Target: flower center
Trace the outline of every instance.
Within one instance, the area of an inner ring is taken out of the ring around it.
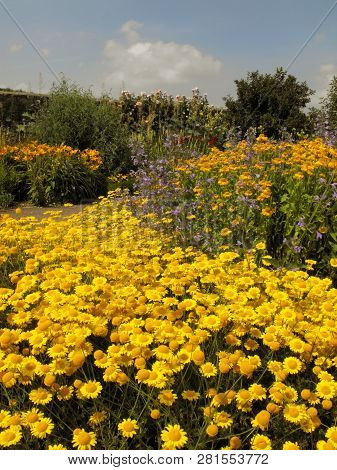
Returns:
[[[168,436],[170,440],[175,442],[180,440],[181,436],[181,434],[179,430],[173,429],[174,430],[170,430]]]

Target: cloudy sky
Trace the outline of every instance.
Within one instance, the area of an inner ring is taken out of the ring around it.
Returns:
[[[337,6],[315,34],[313,33],[330,8],[335,4],[334,0],[119,0],[0,0],[0,86],[46,92],[56,79],[50,69],[57,75],[61,73],[86,87],[92,86],[96,94],[109,90],[115,97],[123,88],[136,92],[161,89],[173,94],[190,94],[192,88],[198,86],[213,104],[221,104],[222,97],[235,91],[234,80],[253,70],[272,73],[278,65],[286,68],[304,44],[313,36],[289,70],[317,91],[314,102],[323,94],[332,76],[337,73]],[[44,63],[25,36],[34,44],[49,66]],[[3,5],[7,7],[17,24],[6,14]]]

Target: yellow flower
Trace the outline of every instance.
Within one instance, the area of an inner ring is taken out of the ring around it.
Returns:
[[[200,397],[200,393],[193,390],[187,390],[182,393],[182,398],[186,400],[193,401],[198,400]]]
[[[300,405],[289,404],[285,406],[283,413],[285,419],[290,422],[295,423],[300,423],[306,416],[306,411],[305,406],[301,405]]]
[[[265,242],[260,242],[256,244],[255,247],[258,250],[264,250],[266,249],[266,245]]]
[[[37,422],[44,417],[43,413],[37,408],[32,408],[32,409],[26,412],[22,413],[22,419],[23,425],[28,426],[30,426]]]
[[[20,414],[18,413],[14,413],[16,414],[12,414],[6,421],[7,426],[20,426],[22,423],[22,418]]]
[[[251,394],[253,399],[256,400],[262,400],[266,398],[266,390],[262,385],[255,383],[253,383],[248,389]]]
[[[267,429],[270,419],[270,414],[267,410],[263,410],[259,412],[251,422],[253,427],[257,427],[264,431],[265,430]]]
[[[337,258],[331,258],[330,261],[330,265],[335,268],[337,267]]]
[[[335,450],[335,447],[329,442],[322,440],[321,440],[317,442],[316,445],[317,450]]]
[[[93,426],[95,426],[103,422],[107,417],[107,412],[105,411],[96,411],[98,412],[94,412],[89,418],[88,423]]]
[[[50,393],[45,389],[41,387],[40,388],[33,390],[29,393],[29,399],[35,404],[45,404],[49,403],[52,399],[52,394]]]
[[[300,450],[300,448],[297,442],[286,441],[283,445],[282,449],[285,450]]]
[[[292,374],[296,374],[300,371],[302,367],[302,363],[301,362],[298,358],[294,357],[286,357],[283,362],[284,370],[289,373]]]
[[[184,300],[178,304],[178,308],[182,310],[186,310],[188,311],[194,309],[197,305],[196,301],[192,299],[186,299]]]
[[[0,427],[4,428],[8,427],[8,419],[9,419],[11,415],[10,415],[9,411],[5,410],[0,410]]]
[[[73,446],[79,450],[89,450],[93,448],[96,444],[96,442],[97,442],[95,433],[91,432],[87,432],[83,429],[78,428],[73,431],[73,441],[72,439]]]
[[[158,398],[159,402],[168,406],[172,406],[173,402],[177,399],[177,395],[171,390],[164,390],[159,393]]]
[[[266,436],[258,434],[257,434],[252,438],[251,443],[251,448],[254,450],[271,450],[272,448],[271,444],[271,440]]]
[[[160,418],[161,414],[159,410],[157,409],[152,409],[150,415],[152,419],[156,420]]]
[[[50,445],[48,446],[48,450],[67,450],[67,448],[61,444],[53,444],[55,445]]]
[[[337,449],[337,426],[329,427],[325,434],[326,438],[327,438],[329,443],[336,449]]]
[[[10,426],[10,427],[0,433],[0,446],[5,447],[9,447],[14,445],[21,441],[22,435],[20,426]]]
[[[262,215],[269,217],[275,212],[275,209],[273,209],[269,207],[266,207],[261,211]]]
[[[217,373],[217,369],[215,365],[210,362],[206,362],[205,364],[201,365],[200,370],[201,374],[205,377],[207,378],[214,377]]]
[[[229,414],[223,411],[219,412],[214,413],[213,419],[215,424],[219,427],[225,429],[226,429],[232,425],[233,424],[233,420]]]
[[[62,386],[58,388],[56,397],[61,401],[63,400],[66,401],[71,399],[73,394],[73,387]]]
[[[31,425],[31,432],[34,437],[41,438],[45,438],[48,434],[52,434],[51,433],[54,428],[54,425],[50,419],[48,418],[41,418],[40,420],[36,422]]]
[[[224,253],[220,253],[219,258],[220,261],[224,263],[233,261],[234,259],[238,258],[239,255],[237,253],[233,252],[222,252]]]
[[[207,426],[206,430],[206,434],[211,437],[215,437],[218,433],[219,429],[217,425],[215,424],[211,424]]]
[[[100,382],[94,381],[88,381],[82,385],[80,389],[81,395],[85,398],[93,399],[97,398],[100,394],[102,389],[102,386]]]
[[[16,379],[13,373],[11,372],[5,372],[7,373],[3,374],[2,379],[3,384],[6,388],[10,388],[14,386],[16,382]]]
[[[161,439],[163,442],[163,448],[172,450],[177,449],[184,447],[188,440],[186,432],[177,424],[173,425],[168,425],[161,433]]]
[[[220,234],[225,237],[232,233],[232,231],[230,230],[231,229],[225,228],[221,230]]]
[[[230,438],[229,445],[229,449],[234,450],[236,450],[240,448],[242,444],[242,443],[241,439],[237,436],[234,436]]]
[[[137,424],[136,420],[126,419],[125,419],[120,423],[118,425],[118,429],[124,437],[128,438],[132,438],[133,436],[137,434],[137,429],[138,431],[139,427]]]
[[[335,382],[325,380],[321,380],[316,386],[316,388],[317,396],[323,399],[331,399],[335,397],[337,393],[337,388]]]

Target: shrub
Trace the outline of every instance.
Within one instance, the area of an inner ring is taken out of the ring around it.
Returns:
[[[51,204],[68,202],[77,203],[84,199],[93,199],[107,191],[107,176],[99,170],[102,165],[102,160],[98,152],[94,150],[88,150],[80,151],[67,146],[51,146],[32,142],[26,145],[3,147],[0,151],[1,162],[4,167],[3,173],[6,177],[3,187],[11,191],[15,198],[19,199],[22,193],[30,197],[33,204],[45,206]]]
[[[26,194],[25,174],[21,170],[19,165],[15,164],[11,159],[4,157],[0,157],[0,207],[9,207],[16,200],[18,201],[23,199]]]
[[[28,165],[28,174],[29,194],[31,201],[34,205],[46,206],[59,203],[79,203],[83,200],[94,199],[105,189],[105,176],[101,174],[96,173],[86,166],[80,159],[63,157],[56,159],[52,156],[42,156],[37,158]]]
[[[106,96],[97,101],[90,90],[85,90],[64,80],[60,84],[53,87],[48,99],[36,114],[30,128],[30,136],[41,142],[53,145],[65,144],[81,150],[89,148],[99,150],[103,159],[103,172],[110,174],[116,170],[123,172],[128,171],[132,166],[127,127],[122,124],[120,114],[117,108]]]
[[[14,197],[12,194],[8,193],[0,193],[0,208],[6,208],[10,207],[13,203],[14,201]]]

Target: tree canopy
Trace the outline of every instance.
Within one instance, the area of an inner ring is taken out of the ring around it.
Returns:
[[[235,80],[237,97],[235,98],[228,96],[224,98],[226,109],[226,115],[229,125],[233,127],[239,127],[244,133],[250,128],[262,128],[263,132],[268,136],[278,138],[283,134],[285,129],[289,132],[296,132],[306,131],[310,121],[304,111],[305,106],[310,102],[310,98],[314,91],[309,88],[306,82],[299,82],[295,76],[289,74],[281,68],[278,68],[274,74],[262,74],[258,71],[248,72],[247,77],[239,80]]]

